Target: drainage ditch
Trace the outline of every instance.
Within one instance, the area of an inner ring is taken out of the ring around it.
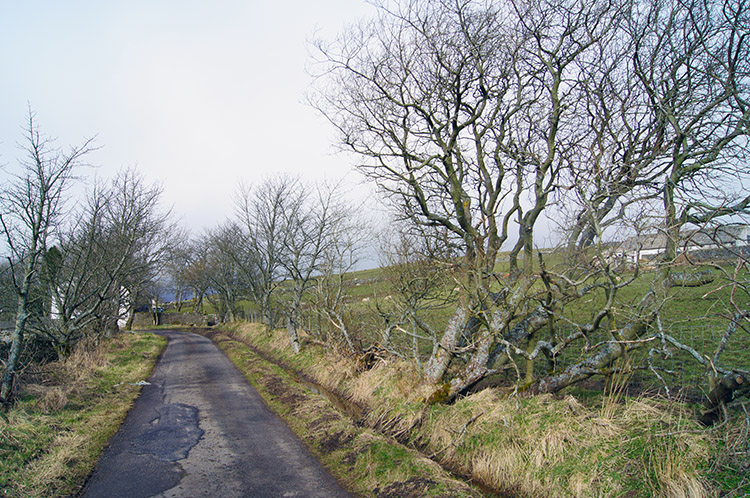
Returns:
[[[338,394],[315,382],[295,371],[285,364],[267,355],[249,343],[235,337],[230,337],[235,341],[240,342],[266,361],[282,369],[298,383],[313,393],[322,397],[341,413],[357,424],[361,424],[366,413],[365,409],[349,399]],[[498,491],[471,477],[422,452],[421,448],[416,448],[399,440],[399,443],[418,451],[428,458],[437,463],[456,478],[469,483],[478,489],[486,496],[500,498],[509,498],[509,495],[501,495]],[[386,436],[393,437],[392,435],[385,433],[380,433]],[[213,335],[207,330],[209,338]]]

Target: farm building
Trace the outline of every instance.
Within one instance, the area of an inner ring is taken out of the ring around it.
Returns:
[[[689,230],[684,232],[678,245],[678,253],[689,255],[698,259],[724,259],[735,257],[740,253],[745,254],[750,250],[750,225],[735,223],[736,224],[721,225],[714,227]],[[633,263],[643,260],[651,260],[665,251],[668,236],[663,232],[657,232],[630,237],[621,243],[612,248],[610,259]]]

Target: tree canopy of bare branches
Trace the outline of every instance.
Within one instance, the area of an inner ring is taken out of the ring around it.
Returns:
[[[333,41],[317,41],[318,87],[310,101],[339,129],[339,144],[361,158],[360,169],[393,201],[394,210],[434,240],[446,241],[461,257],[448,260],[459,267],[462,291],[457,310],[425,368],[425,381],[439,384],[444,397],[451,398],[502,366],[514,355],[530,362],[541,353],[551,357],[595,331],[607,332],[611,339],[576,366],[537,383],[540,390],[555,390],[608,369],[652,328],[675,277],[670,275],[681,234],[687,226],[748,212],[747,175],[750,91],[748,7],[736,0],[609,2],[484,0],[376,1],[377,15],[349,28]],[[633,278],[620,278],[605,260],[603,245],[612,234],[650,231],[666,233],[667,244],[652,288],[635,303],[619,303],[618,294]],[[598,269],[585,275],[572,268],[554,273],[534,256],[534,237],[544,216],[564,224],[570,252],[596,247],[583,256],[598,259]],[[565,304],[601,295],[602,306],[587,322],[571,324],[575,332],[552,343],[535,339],[535,333],[564,318]],[[497,273],[497,256],[504,244],[510,248],[508,274]],[[629,320],[615,324],[614,308],[629,307]],[[466,359],[457,371],[447,374],[460,349]]]
[[[82,163],[84,157],[92,148],[93,140],[86,140],[79,146],[71,147],[67,152],[55,147],[53,141],[40,133],[34,113],[29,110],[24,142],[22,146],[25,156],[20,162],[21,170],[10,184],[4,186],[0,192],[0,222],[9,253],[7,257],[17,298],[16,321],[10,352],[6,361],[0,391],[0,401],[8,401],[11,396],[17,366],[32,305],[32,288],[38,280],[44,254],[47,253],[49,237],[59,223],[64,210],[66,189],[73,178],[75,168]]]
[[[92,327],[97,331],[113,329],[121,314],[133,314],[133,306],[139,295],[148,284],[156,279],[164,264],[171,242],[172,228],[168,220],[169,212],[160,210],[159,204],[162,190],[159,185],[148,185],[140,174],[130,168],[122,171],[108,184],[95,185],[89,194],[87,202],[72,225],[58,234],[58,245],[46,255],[58,254],[56,258],[47,258],[44,275],[53,310],[50,316],[40,316],[35,322],[34,328],[55,346],[58,351],[68,351]]]
[[[3,374],[0,401],[10,402],[24,347],[31,343],[43,350],[51,351],[45,357],[62,356],[86,336],[96,340],[115,328],[127,305],[147,283],[155,279],[161,269],[170,239],[169,212],[159,209],[161,187],[148,185],[134,169],[123,170],[109,183],[98,182],[89,188],[86,200],[68,206],[67,190],[73,182],[80,179],[75,175],[93,146],[92,139],[67,150],[60,149],[39,131],[35,116],[30,110],[22,149],[26,156],[19,162],[20,170],[0,192],[0,223],[5,244],[7,265],[3,265],[3,277],[14,292],[15,305],[13,310],[2,310],[15,318],[12,343],[3,362]]]

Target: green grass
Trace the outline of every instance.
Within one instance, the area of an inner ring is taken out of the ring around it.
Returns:
[[[79,490],[109,439],[116,431],[141,388],[132,384],[148,376],[159,352],[166,342],[163,338],[150,334],[121,334],[103,344],[97,352],[89,354],[76,353],[66,361],[47,365],[37,377],[27,374],[20,398],[13,408],[0,417],[0,496],[19,497],[46,497],[71,495]]]

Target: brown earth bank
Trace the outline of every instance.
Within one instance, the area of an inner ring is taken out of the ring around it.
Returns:
[[[530,396],[495,388],[477,392],[450,405],[424,405],[426,392],[413,365],[394,358],[378,358],[370,362],[333,352],[309,339],[298,356],[292,353],[284,330],[269,332],[257,324],[234,324],[202,331],[223,348],[271,405],[339,477],[360,487],[355,491],[363,496],[665,496],[745,496],[750,480],[739,456],[746,426],[739,418],[711,431],[701,430],[686,404],[657,398],[631,397],[622,392],[605,395],[573,390],[560,396]],[[360,406],[362,416],[350,420],[303,386],[308,378]],[[456,479],[456,475],[471,476],[472,490],[466,479]]]

